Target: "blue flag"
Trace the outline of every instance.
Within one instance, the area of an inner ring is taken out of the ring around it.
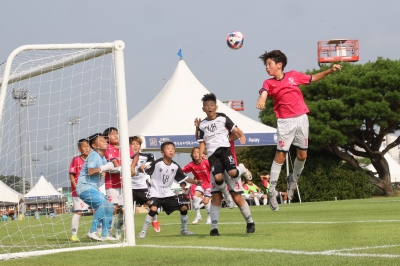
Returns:
[[[180,49],[177,54],[181,59],[183,59],[182,52],[182,50]]]

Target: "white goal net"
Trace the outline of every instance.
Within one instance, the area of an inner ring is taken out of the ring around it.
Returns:
[[[92,224],[92,214],[90,210],[82,215],[79,222],[78,237],[80,241],[71,242],[71,221],[73,214],[69,168],[72,157],[79,155],[77,141],[96,133],[102,133],[106,128],[114,127],[119,129],[124,190],[130,190],[130,181],[125,79],[123,56],[124,43],[120,40],[111,43],[93,44],[30,45],[18,47],[0,67],[0,190],[0,260],[27,255],[43,254],[78,248],[84,248],[105,245],[91,240],[85,237]],[[121,241],[106,243],[134,245],[133,214],[132,200],[125,202],[125,207],[132,209],[125,214],[125,233]],[[131,199],[131,193],[124,193],[124,199]]]

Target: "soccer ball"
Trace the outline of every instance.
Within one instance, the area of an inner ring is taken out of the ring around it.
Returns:
[[[243,45],[244,41],[244,37],[242,33],[238,31],[232,31],[227,35],[226,39],[228,47],[235,50],[240,49]]]

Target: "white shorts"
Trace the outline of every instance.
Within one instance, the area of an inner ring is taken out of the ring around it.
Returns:
[[[78,197],[73,197],[73,212],[77,212],[86,211],[88,210],[89,206]]]
[[[239,176],[235,178],[232,178],[225,172],[224,171],[223,178],[227,186],[229,192],[235,192],[239,194],[243,194],[243,190],[241,182],[241,178]],[[211,194],[220,191],[215,182],[215,179],[213,174],[210,174],[210,176]]]
[[[211,192],[210,188],[208,188],[204,190],[202,186],[196,186],[195,191],[197,191],[201,192],[204,196],[205,197],[211,197]]]
[[[289,151],[290,145],[292,144],[299,148],[299,149],[306,150],[308,149],[309,125],[308,116],[305,114],[299,116],[290,118],[278,118],[277,123],[277,150],[286,152]]]
[[[107,188],[106,190],[106,194],[111,202],[112,203],[115,205],[122,206],[123,206],[123,199],[122,188]]]

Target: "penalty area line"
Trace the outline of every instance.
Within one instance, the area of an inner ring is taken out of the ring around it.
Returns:
[[[314,255],[329,256],[352,257],[362,257],[383,258],[400,258],[400,255],[394,254],[378,254],[356,253],[345,253],[339,252],[332,250],[318,252],[316,251],[305,251],[289,250],[267,249],[242,248],[228,248],[224,247],[204,246],[175,246],[153,245],[137,245],[137,247],[164,248],[163,249],[171,248],[169,249],[197,249],[197,250],[201,249],[205,250],[222,251],[239,251],[244,252],[271,253],[275,253],[295,255]]]

